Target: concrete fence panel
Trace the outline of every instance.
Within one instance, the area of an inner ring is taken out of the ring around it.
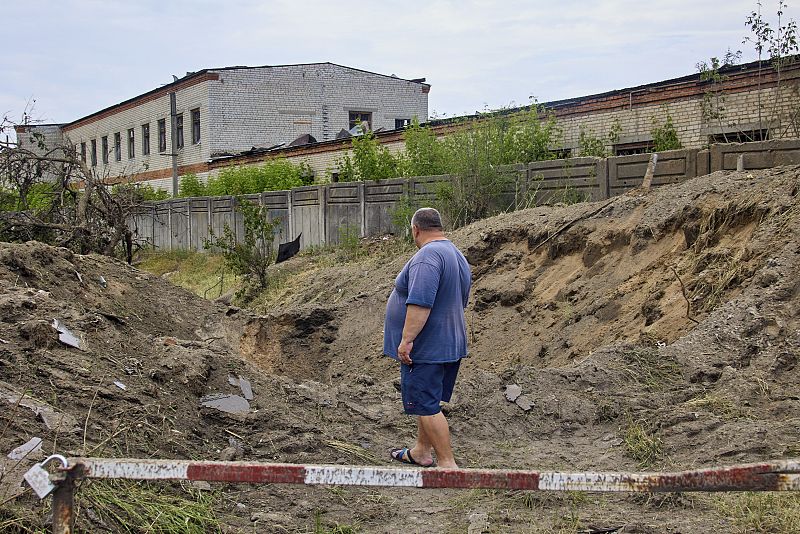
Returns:
[[[658,153],[658,158],[653,178],[652,185],[657,186],[677,183],[696,176],[698,166],[697,162],[698,150],[692,149],[667,151]],[[611,196],[616,196],[642,184],[651,154],[636,154],[638,155],[620,156],[608,158],[608,169],[609,191]]]
[[[739,157],[743,157],[744,169],[761,169],[784,165],[800,164],[800,139],[776,140],[736,144],[716,144],[711,146],[710,153],[710,172],[722,170],[736,170]]]
[[[300,247],[339,243],[344,228],[365,236],[397,232],[392,219],[399,204],[405,196],[414,205],[435,204],[439,184],[454,180],[451,175],[436,175],[367,182],[339,183],[246,195],[246,199],[265,207],[268,218],[281,220],[276,229],[275,246],[292,240],[302,233]],[[551,201],[601,200],[621,194],[641,184],[651,155],[642,154],[603,159],[589,157],[535,162],[525,165],[511,165],[498,168],[500,181],[493,207],[496,211],[506,211]],[[156,201],[131,218],[131,226],[140,241],[149,241],[156,250],[202,250],[212,228],[215,235],[222,235],[227,223],[240,240],[244,234],[243,219],[235,209],[236,199],[230,196]],[[746,169],[758,169],[787,164],[800,164],[800,140],[779,140],[753,143],[714,145],[708,150],[678,150],[659,153],[653,182],[656,186],[675,183],[718,170],[735,170],[740,156]]]
[[[392,216],[397,204],[407,191],[407,179],[392,179],[365,183],[365,227],[366,235],[376,235],[395,232],[395,228],[392,222]]]
[[[327,187],[327,213],[326,244],[338,244],[345,233],[355,236],[361,236],[362,228],[362,221],[361,217],[363,200],[358,183],[353,182],[349,183],[332,184]]]
[[[606,175],[605,160],[591,157],[582,157],[559,160],[550,160],[530,163],[527,167],[527,180],[525,205],[532,205],[550,201],[557,201],[561,198],[576,196],[585,199],[597,200],[606,197]]]
[[[301,249],[324,244],[324,228],[321,224],[320,211],[320,200],[324,193],[324,186],[308,186],[291,190],[291,222],[292,230],[291,239],[295,239],[298,235],[302,235],[300,242]]]

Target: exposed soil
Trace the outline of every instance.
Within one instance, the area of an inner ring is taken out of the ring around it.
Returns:
[[[636,191],[606,202],[531,209],[483,220],[451,235],[473,266],[474,288],[467,314],[471,355],[464,365],[448,413],[458,462],[465,467],[556,469],[567,471],[670,470],[800,456],[800,320],[800,225],[799,166],[755,172],[722,172],[645,193]],[[265,315],[202,300],[162,279],[103,257],[77,255],[38,243],[0,244],[0,398],[3,414],[0,448],[5,454],[35,436],[43,438],[43,454],[178,458],[239,459],[301,463],[385,464],[391,447],[410,443],[415,421],[401,414],[396,364],[381,355],[383,310],[395,276],[412,252],[408,249],[392,258],[377,255],[342,264],[304,255],[274,269],[285,277],[285,289],[266,298],[271,312]],[[591,527],[623,527],[618,532],[683,533],[746,530],[736,518],[723,512],[718,498],[707,495],[662,496],[294,487],[282,486],[215,485],[215,510],[225,532],[306,532],[316,523],[352,525],[365,532],[478,532],[484,513],[490,532],[574,532]],[[249,378],[255,394],[247,414],[228,414],[200,405],[200,397],[212,393],[242,393],[228,378],[240,375]],[[26,516],[33,528],[46,522],[46,508],[26,490],[0,508],[0,519]],[[85,502],[78,523],[88,531],[120,529]],[[19,472],[32,463],[33,454],[0,480],[0,503],[17,492]],[[82,341],[82,350],[59,343],[52,319],[57,319]],[[632,453],[638,434],[657,439],[649,457]],[[530,410],[508,401],[503,394],[507,385],[518,384]]]

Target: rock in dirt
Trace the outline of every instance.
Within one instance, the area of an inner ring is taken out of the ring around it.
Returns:
[[[277,512],[256,512],[251,515],[251,522],[257,523],[261,523],[265,525],[282,526],[286,526],[292,524],[292,518],[289,514]]]
[[[489,531],[489,527],[488,514],[484,512],[472,512],[469,516],[468,534],[482,534]]]
[[[506,399],[511,402],[516,401],[521,394],[521,389],[518,385],[514,384],[506,385],[505,395]]]
[[[26,397],[8,384],[0,381],[0,400],[6,401],[11,407],[18,406],[24,407],[31,410],[42,419],[48,429],[63,432],[80,432],[77,419],[71,415],[57,411],[43,402],[29,397]]]
[[[238,395],[222,394],[213,394],[201,398],[200,401],[201,406],[212,408],[228,413],[235,414],[245,414],[249,412],[250,406],[248,401],[244,398]]]
[[[524,411],[529,411],[533,408],[533,403],[526,395],[521,395],[515,400],[515,404]]]

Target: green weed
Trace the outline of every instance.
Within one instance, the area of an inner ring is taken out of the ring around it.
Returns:
[[[632,458],[637,461],[640,468],[646,468],[652,466],[661,456],[663,452],[663,444],[661,439],[652,425],[642,420],[636,421],[629,419],[623,433],[623,440],[627,454]]]

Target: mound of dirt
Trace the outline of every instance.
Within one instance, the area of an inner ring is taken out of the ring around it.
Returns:
[[[452,404],[446,406],[461,466],[574,470],[668,470],[800,456],[800,386],[798,382],[800,277],[800,167],[785,167],[755,172],[722,172],[648,192],[635,192],[601,203],[538,208],[491,218],[455,232],[452,237],[473,266],[474,290],[467,313],[471,356],[465,361]],[[0,493],[20,494],[16,472],[52,450],[70,455],[242,459],[305,463],[382,464],[390,447],[410,443],[415,421],[401,414],[396,365],[381,355],[383,311],[394,277],[414,251],[407,247],[395,256],[372,256],[343,264],[305,255],[274,268],[291,279],[266,316],[204,301],[164,280],[103,257],[77,255],[37,243],[0,244],[0,396],[5,420],[0,445],[7,452],[38,436],[43,448],[15,466],[6,460]],[[493,532],[576,532],[579,528],[622,526],[621,532],[687,532],[748,530],[726,500],[703,496],[532,495],[519,493],[221,485],[213,506],[224,531],[306,532],[318,522],[354,526],[366,532],[464,532],[485,519]],[[42,506],[26,491],[0,508],[0,519],[26,516],[34,525],[46,522]],[[86,490],[79,522],[89,532],[115,525]],[[242,409],[231,414],[213,407],[222,395],[235,396]],[[58,339],[68,331],[79,349]],[[253,386],[248,401],[240,376]],[[172,493],[187,495],[188,489],[173,485]]]

